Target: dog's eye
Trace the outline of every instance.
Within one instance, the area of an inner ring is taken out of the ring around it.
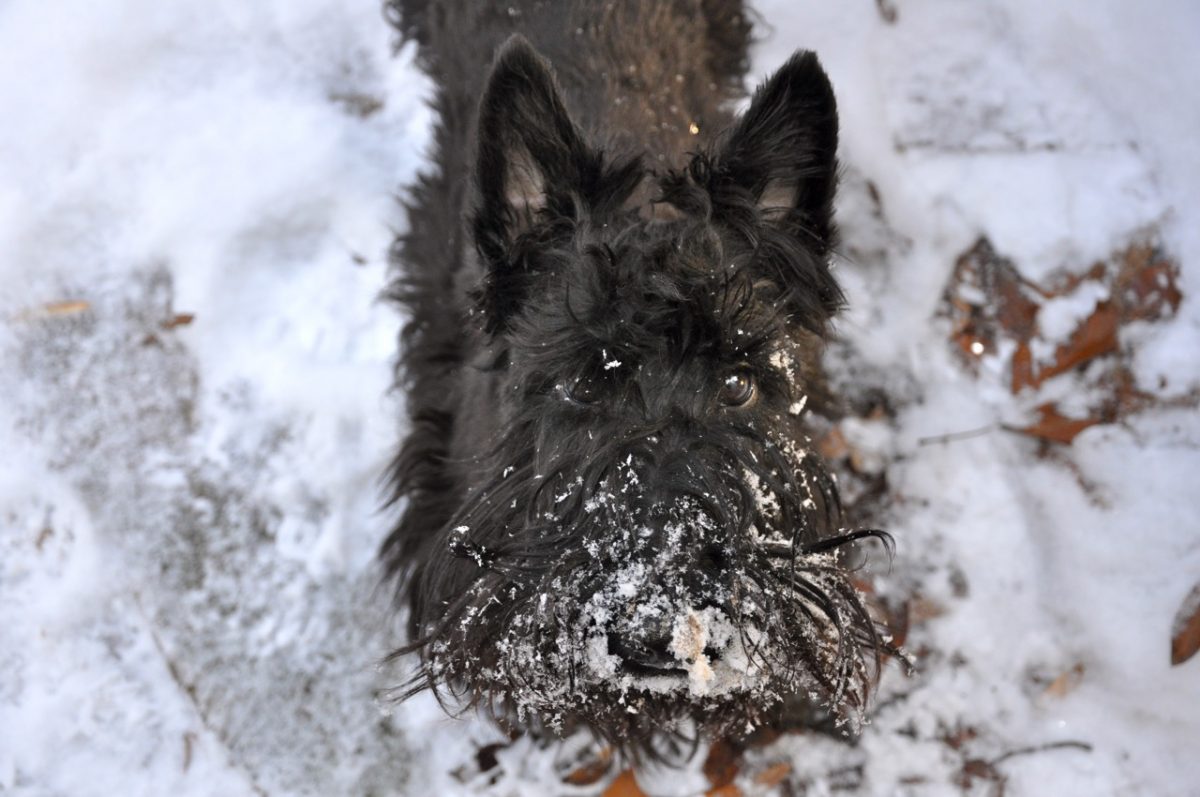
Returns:
[[[596,403],[599,399],[599,391],[593,381],[582,377],[571,381],[557,385],[558,392],[566,399],[578,405],[590,405]]]
[[[753,375],[745,370],[740,370],[726,377],[719,394],[719,398],[723,405],[734,407],[739,407],[748,405],[756,398],[757,390]]]

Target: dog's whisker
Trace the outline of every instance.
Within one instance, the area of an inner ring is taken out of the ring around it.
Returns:
[[[894,538],[885,531],[874,529],[864,529],[838,535],[800,546],[766,541],[759,543],[758,547],[761,552],[770,557],[794,559],[826,553],[864,539],[876,539],[883,545],[889,558],[894,555]]]

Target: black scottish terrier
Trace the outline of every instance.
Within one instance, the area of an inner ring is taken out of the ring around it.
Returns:
[[[838,717],[861,712],[886,648],[837,550],[875,531],[846,532],[835,483],[806,436],[806,414],[829,406],[818,358],[826,328],[844,299],[830,270],[838,131],[834,92],[815,55],[799,51],[757,91],[740,119],[729,114],[745,72],[749,26],[740,4],[726,0],[478,3],[473,0],[395,0],[390,10],[403,37],[418,40],[421,63],[437,80],[436,173],[421,179],[409,204],[411,231],[396,243],[394,296],[406,311],[397,383],[406,391],[411,426],[391,469],[393,498],[404,510],[381,553],[409,619],[410,652],[419,652],[422,666],[408,693],[429,687],[512,725],[561,733],[584,726],[633,757],[658,756],[682,739],[744,733],[801,702]]]

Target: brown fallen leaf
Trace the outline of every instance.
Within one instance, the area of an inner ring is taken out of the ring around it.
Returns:
[[[1073,369],[1091,360],[1117,350],[1120,315],[1112,302],[1105,301],[1098,304],[1081,326],[1077,327],[1066,343],[1056,348],[1053,361],[1032,374],[1032,386],[1037,387],[1050,378]],[[1014,356],[1013,367],[1013,384],[1016,389],[1018,364]]]
[[[823,458],[828,461],[839,460],[849,455],[850,447],[840,427],[835,425],[818,442],[818,449]]]
[[[633,775],[632,770],[626,770],[619,775],[608,787],[603,793],[603,797],[648,797],[637,783]]]
[[[1065,444],[1070,444],[1079,433],[1092,426],[1102,423],[1102,419],[1096,418],[1075,419],[1063,415],[1059,412],[1055,403],[1051,402],[1036,407],[1040,419],[1028,426],[1016,428],[1016,431],[1044,440]]]
[[[329,95],[329,99],[342,107],[349,113],[362,118],[370,117],[384,107],[384,100],[379,97],[360,92],[334,92]]]
[[[788,762],[781,762],[771,766],[755,775],[754,779],[755,783],[767,787],[772,787],[778,785],[783,782],[792,771],[792,765]]]
[[[1108,265],[1104,262],[1097,262],[1088,270],[1084,272],[1069,272],[1059,275],[1044,291],[1047,298],[1058,298],[1068,295],[1087,282],[1099,282],[1105,280],[1109,271]]]
[[[1120,306],[1123,320],[1143,320],[1154,321],[1173,316],[1182,300],[1182,294],[1177,284],[1179,269],[1158,247],[1150,244],[1135,244],[1122,253],[1119,271],[1114,282],[1113,296]]]
[[[1006,779],[1002,773],[998,771],[991,762],[976,758],[965,759],[961,769],[955,779],[956,784],[965,791],[971,790],[977,780],[988,782],[994,785],[993,794],[1004,795]]]
[[[28,308],[16,314],[14,320],[24,322],[40,319],[62,317],[74,315],[88,311],[91,307],[90,302],[83,300],[64,300],[42,304],[43,305]]]
[[[190,325],[195,318],[195,314],[191,313],[181,313],[173,315],[173,317],[159,324],[162,328],[167,330],[182,326]]]
[[[1017,345],[1012,358],[1010,392],[1016,396],[1024,387],[1036,388],[1040,383],[1034,372],[1034,366],[1031,347],[1027,341],[1021,341]]]
[[[56,316],[76,314],[90,309],[90,303],[83,300],[64,300],[43,305],[42,312],[47,315]]]
[[[1200,650],[1200,584],[1197,584],[1183,601],[1177,613],[1172,626],[1171,659],[1172,666],[1177,666],[1187,661]]]
[[[1043,691],[1043,695],[1049,697],[1060,698],[1064,697],[1072,691],[1081,683],[1086,670],[1084,663],[1077,663],[1069,669],[1059,674]]]
[[[1010,350],[1005,366],[1011,392],[1037,391],[1048,379],[1089,366],[1084,378],[1097,399],[1077,418],[1065,416],[1052,402],[1038,407],[1038,421],[1018,431],[1048,441],[1069,444],[1078,433],[1092,425],[1110,423],[1166,401],[1138,387],[1131,370],[1129,353],[1120,348],[1121,329],[1133,322],[1160,322],[1175,315],[1183,297],[1179,284],[1180,265],[1168,256],[1153,230],[1148,230],[1132,243],[1084,270],[1065,270],[1040,285],[1025,278],[1012,261],[997,253],[986,238],[980,238],[956,260],[954,269],[944,291],[938,314],[951,322],[950,343],[967,367],[977,373],[980,358]],[[1046,301],[1072,296],[1083,289],[1104,296],[1064,339],[1044,337],[1039,318]],[[1050,353],[1040,360],[1033,355],[1042,349]],[[1200,398],[1188,397],[1192,407]]]
[[[941,737],[942,742],[952,749],[957,750],[962,749],[964,745],[975,740],[978,736],[978,730],[972,726],[959,726]]]
[[[566,783],[578,786],[587,786],[599,782],[610,770],[613,756],[611,748],[605,747],[599,752],[595,758],[582,764],[568,774],[564,779]]]
[[[909,605],[909,616],[912,623],[921,624],[946,614],[946,607],[939,602],[917,594],[911,601]]]
[[[703,766],[703,771],[711,786],[718,789],[731,784],[739,771],[738,751],[725,740],[719,740],[711,746]]]
[[[1023,278],[1012,261],[999,255],[987,238],[980,238],[972,247],[960,256],[942,298],[943,314],[950,318],[952,326],[951,339],[956,345],[963,360],[973,368],[982,355],[996,352],[1002,338],[1026,342],[1034,335],[1039,302],[1030,297],[1039,295],[1036,287]]]

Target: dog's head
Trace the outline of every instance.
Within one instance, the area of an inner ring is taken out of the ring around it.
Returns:
[[[498,387],[499,431],[472,467],[478,476],[433,558],[416,571],[413,610],[424,681],[528,725],[585,726],[633,753],[653,751],[657,740],[692,729],[720,734],[767,722],[785,699],[801,693],[842,716],[862,708],[878,662],[879,638],[834,549],[858,536],[843,529],[835,484],[805,435],[805,413],[822,398],[815,362],[828,321],[843,301],[830,269],[837,121],[831,84],[812,53],[798,53],[761,87],[734,128],[680,170],[651,176],[638,159],[611,159],[589,145],[566,111],[548,65],[518,39],[501,50],[481,105],[473,230],[484,272],[475,316]],[[650,209],[633,199],[646,179],[656,186]]]

